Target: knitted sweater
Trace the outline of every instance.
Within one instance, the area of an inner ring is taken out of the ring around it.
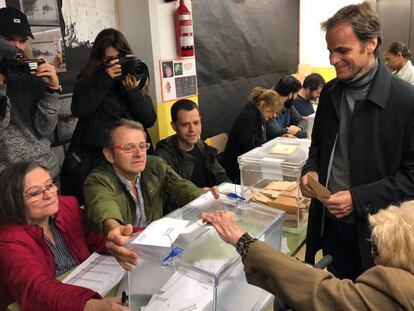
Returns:
[[[45,92],[39,96],[36,95],[36,87],[39,87],[33,79],[25,81],[24,85],[21,83],[11,88],[8,84],[0,86],[0,171],[4,170],[7,166],[13,163],[24,160],[33,160],[38,162],[47,167],[52,171],[53,177],[57,175],[59,170],[57,157],[51,149],[51,142],[48,137],[50,137],[57,124],[59,103],[58,100],[58,95]]]

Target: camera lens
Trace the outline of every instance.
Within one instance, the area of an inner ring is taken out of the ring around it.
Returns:
[[[124,74],[133,74],[136,79],[141,81],[139,87],[142,88],[145,83],[147,79],[149,74],[148,72],[148,68],[146,64],[136,57],[132,55],[128,55],[124,57],[121,57],[119,63],[121,64],[123,75],[122,79],[124,78]]]

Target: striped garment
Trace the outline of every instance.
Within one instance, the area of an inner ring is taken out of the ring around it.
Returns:
[[[77,262],[66,245],[64,240],[55,224],[55,220],[52,216],[50,222],[50,227],[54,235],[56,244],[54,244],[48,239],[46,235],[43,236],[46,242],[54,256],[55,270],[55,275],[56,277],[70,270],[79,264]]]

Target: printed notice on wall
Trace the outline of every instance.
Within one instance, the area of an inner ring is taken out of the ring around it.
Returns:
[[[181,59],[160,60],[160,72],[162,91],[162,95],[163,101],[168,101],[195,95],[197,94],[197,84],[195,62],[195,58],[179,58]]]

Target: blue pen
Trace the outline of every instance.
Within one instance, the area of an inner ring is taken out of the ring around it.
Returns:
[[[226,196],[230,198],[237,199],[246,200],[246,199],[240,196],[235,193],[231,192],[227,193]]]
[[[168,255],[161,260],[160,264],[164,266],[168,265],[172,260],[175,257],[181,254],[181,253],[185,250],[179,247],[174,247]]]

